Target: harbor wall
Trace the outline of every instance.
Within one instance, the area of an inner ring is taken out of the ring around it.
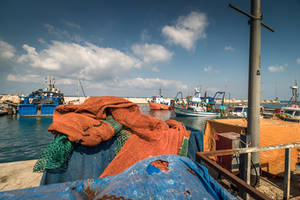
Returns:
[[[16,94],[0,95],[0,103],[1,104],[6,101],[11,101],[12,103],[19,104],[20,102],[20,97],[18,96],[26,96],[23,94],[20,95]],[[64,99],[65,99],[65,103],[68,104],[70,103],[79,104],[83,103],[85,99],[90,98],[88,97],[75,97],[69,96],[71,97],[65,96]],[[149,102],[152,98],[150,97],[126,97],[124,98],[135,103],[140,104],[144,104]],[[225,99],[225,104],[247,104],[248,102],[248,100],[229,99]],[[263,104],[279,104],[280,102],[281,101],[269,100],[264,100],[260,103]],[[174,99],[172,98],[166,98],[169,99]]]

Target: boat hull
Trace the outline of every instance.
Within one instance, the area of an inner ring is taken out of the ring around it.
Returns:
[[[150,111],[151,110],[169,110],[170,108],[170,106],[168,105],[156,103],[152,102],[149,102]]]
[[[174,111],[176,114],[176,116],[184,116],[201,117],[207,117],[211,116],[212,117],[217,116],[215,117],[220,116],[220,113],[212,112],[199,112],[188,110],[184,108],[180,108],[176,107],[175,106]]]

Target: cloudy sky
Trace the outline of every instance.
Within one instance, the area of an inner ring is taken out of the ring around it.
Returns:
[[[249,50],[249,27],[247,18],[228,7],[229,2],[246,11],[250,11],[250,1],[226,0],[214,0],[210,1],[198,0],[193,1],[179,0],[135,0],[70,1],[60,0],[43,1],[33,0],[20,1],[14,0],[1,0],[0,5],[0,93],[28,93],[39,88],[45,87],[44,78],[49,75],[55,78],[57,87],[61,89],[66,95],[76,95],[78,90],[78,82],[81,81],[86,94],[92,96],[112,95],[121,96],[152,96],[158,93],[160,87],[165,96],[174,97],[179,90],[185,95],[191,94],[194,87],[201,87],[202,91],[207,90],[211,95],[218,90],[224,90],[235,98],[247,98]],[[277,95],[281,99],[289,99],[291,92],[289,88],[297,78],[300,82],[300,1],[291,0],[287,2],[270,0],[262,0],[262,11],[264,15],[264,23],[272,27],[277,32],[273,33],[262,28],[262,34],[261,73],[262,95],[264,99],[272,99]]]

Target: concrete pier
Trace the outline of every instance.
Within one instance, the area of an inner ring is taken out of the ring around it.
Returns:
[[[11,162],[5,163],[0,163],[0,192],[5,191],[12,190],[21,189],[39,186],[40,185],[40,181],[42,177],[42,173],[34,173],[32,172],[34,164],[35,164],[37,160],[30,160],[26,161]]]

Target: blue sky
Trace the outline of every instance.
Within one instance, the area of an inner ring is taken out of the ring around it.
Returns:
[[[250,11],[250,1],[227,0],[163,1],[130,0],[124,1],[119,0],[103,1],[32,1],[2,0],[0,4],[0,67],[1,71],[0,80],[0,93],[28,93],[41,87],[45,87],[44,80],[47,75],[55,76],[57,86],[67,95],[75,95],[78,87],[78,80],[81,80],[86,94],[92,96],[112,95],[121,96],[151,96],[157,94],[160,87],[165,96],[174,97],[179,90],[185,95],[191,94],[195,87],[201,87],[202,91],[207,90],[211,96],[218,90],[226,90],[233,98],[247,99],[249,55],[249,31],[248,18],[228,7],[229,3],[247,11]],[[264,16],[263,22],[276,30],[274,34],[262,27],[261,75],[262,99],[274,99],[276,93],[281,100],[290,99],[291,93],[289,88],[300,75],[300,1],[294,0],[286,1],[262,0],[262,12]]]

